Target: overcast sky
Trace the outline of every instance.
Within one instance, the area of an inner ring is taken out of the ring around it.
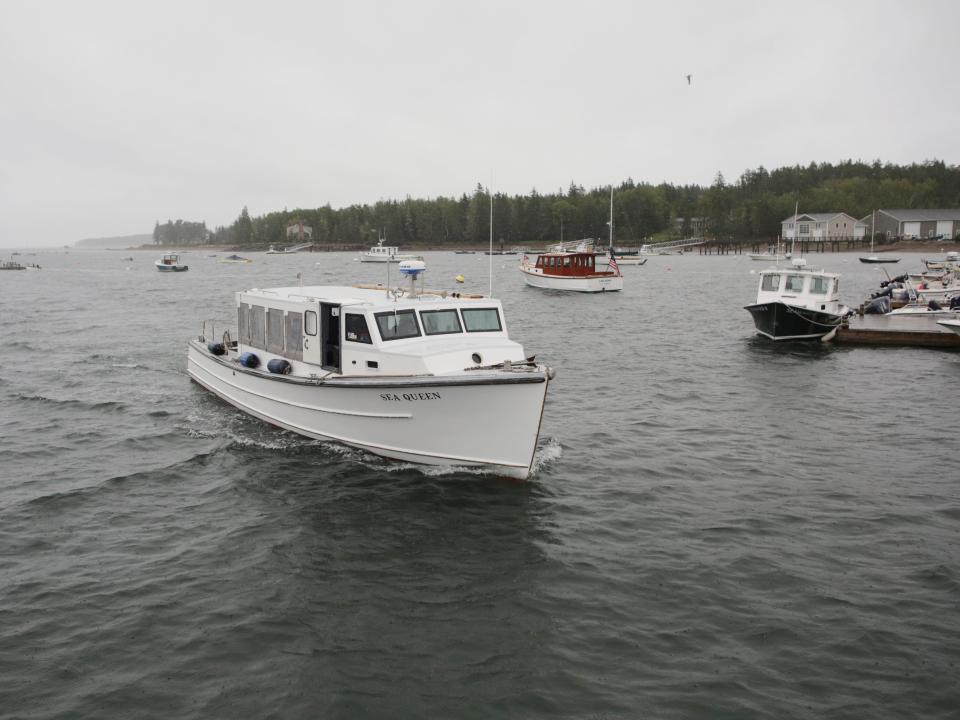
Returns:
[[[470,193],[478,183],[511,194],[565,190],[572,181],[589,188],[626,180],[710,184],[719,170],[732,183],[745,169],[855,159],[908,163],[934,159],[960,163],[960,2],[613,2],[365,1],[176,2],[0,0],[0,246],[61,245],[85,238],[152,232],[155,220],[204,220],[210,228],[231,223],[245,204],[253,216],[276,210]]]

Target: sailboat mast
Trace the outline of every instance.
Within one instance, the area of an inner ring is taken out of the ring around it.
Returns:
[[[492,282],[493,274],[493,200],[492,189],[488,188],[489,198],[489,293],[488,297],[493,298]]]
[[[795,253],[795,247],[797,235],[799,231],[798,208],[798,200],[795,205],[794,225],[794,229],[791,248],[791,258]]]
[[[612,255],[613,249],[613,188],[611,184],[610,193],[610,205],[609,228],[609,247]]]
[[[874,236],[875,232],[874,227],[875,213],[874,209],[871,214],[871,256],[873,255],[874,249]]]

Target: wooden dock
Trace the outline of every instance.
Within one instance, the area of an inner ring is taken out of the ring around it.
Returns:
[[[936,321],[953,317],[949,315],[937,315],[916,317],[880,315],[851,316],[848,323],[839,329],[835,338],[837,343],[907,347],[960,348],[960,334],[938,325]]]

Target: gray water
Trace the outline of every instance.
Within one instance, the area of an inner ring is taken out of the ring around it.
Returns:
[[[19,258],[41,263],[43,271],[0,273],[0,718],[70,718],[956,718],[960,713],[960,468],[956,430],[959,353],[934,350],[772,344],[755,336],[749,313],[761,264],[742,257],[654,257],[644,267],[627,267],[625,292],[591,297],[525,288],[511,256],[495,258],[494,293],[503,300],[510,335],[558,371],[549,393],[534,474],[525,484],[473,472],[421,468],[290,435],[245,416],[188,380],[185,345],[206,317],[232,324],[234,290],[295,284],[298,271],[308,285],[383,281],[384,267],[356,263],[349,254],[253,255],[253,265],[223,265],[203,251],[187,254],[190,272],[164,275],[153,270],[154,252],[69,251]],[[487,256],[427,253],[429,286],[448,287],[463,272],[466,290],[487,291]],[[844,300],[857,305],[883,274],[844,253],[811,260],[841,273]],[[921,256],[909,254],[894,270],[919,269]]]

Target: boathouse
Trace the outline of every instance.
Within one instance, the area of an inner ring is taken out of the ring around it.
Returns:
[[[789,217],[781,222],[781,237],[785,240],[830,240],[855,237],[858,223],[857,219],[845,213],[803,213]]]
[[[953,239],[960,235],[960,209],[880,209],[873,214],[875,233],[891,238],[926,239]],[[871,222],[871,214],[860,220],[869,226]]]

